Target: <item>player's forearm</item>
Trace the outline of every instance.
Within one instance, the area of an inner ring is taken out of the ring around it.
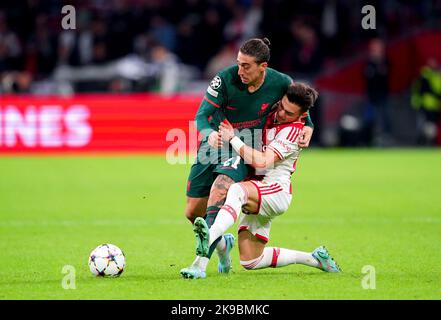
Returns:
[[[268,164],[264,154],[263,153],[252,148],[246,145],[244,145],[244,146],[241,150],[241,156],[245,161],[247,163],[257,169],[267,168]]]
[[[197,130],[201,133],[202,133],[204,137],[208,136],[214,131],[211,127],[208,119],[210,115],[212,115],[214,111],[214,109],[207,108],[206,106],[201,106],[196,114],[195,118],[195,122]]]
[[[257,169],[262,169],[270,167],[275,162],[266,154],[268,153],[261,152],[243,143],[239,143],[240,139],[235,136],[230,142],[234,148],[244,160],[248,164]]]

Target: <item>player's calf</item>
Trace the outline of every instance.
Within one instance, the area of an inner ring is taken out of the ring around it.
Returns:
[[[210,229],[215,221],[221,207],[225,202],[228,191],[231,185],[234,184],[234,180],[227,176],[223,174],[219,174],[216,178],[212,186],[208,200],[207,205],[205,220]],[[217,237],[212,239],[213,243],[209,251],[208,257],[212,257],[211,256],[217,244],[222,238]]]
[[[231,178],[223,174],[219,174],[216,178],[212,186],[208,200],[207,206],[214,206],[220,208],[224,203],[225,202],[228,191],[231,185],[234,184],[234,180]]]
[[[188,220],[192,223],[193,223],[196,218],[199,217],[204,217],[207,206],[208,197],[196,198],[191,197],[187,197],[187,201],[185,211],[185,215]]]

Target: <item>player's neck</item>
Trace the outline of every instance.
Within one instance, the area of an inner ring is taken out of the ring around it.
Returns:
[[[251,82],[248,86],[248,91],[251,93],[255,92],[263,85],[265,78],[266,74],[266,70],[265,69],[261,78],[256,80],[252,85]]]

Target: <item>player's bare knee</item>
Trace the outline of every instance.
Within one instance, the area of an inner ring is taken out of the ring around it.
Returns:
[[[253,260],[259,257],[259,255],[255,255],[250,252],[248,252],[242,249],[243,250],[239,250],[239,253],[240,261],[246,261]]]
[[[261,240],[257,238],[247,230],[239,230],[238,241],[238,245],[240,261],[241,265],[246,269],[253,269],[253,266],[257,264],[263,253],[265,245]]]
[[[256,248],[253,249],[249,248],[244,250],[244,248],[241,249],[239,245],[239,249],[240,263],[242,267],[248,270],[256,269],[259,268],[259,262],[262,260],[263,256],[263,250],[259,250]]]
[[[239,236],[238,247],[240,260],[243,261],[252,260],[259,256],[257,254],[257,256],[250,250],[249,245],[244,243],[245,242],[239,241],[241,240]]]

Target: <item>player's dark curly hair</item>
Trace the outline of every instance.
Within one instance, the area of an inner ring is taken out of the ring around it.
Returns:
[[[289,101],[296,104],[300,107],[302,113],[308,111],[313,106],[317,99],[319,95],[315,89],[308,85],[304,83],[298,82],[293,82],[288,88],[286,94]]]
[[[268,38],[258,39],[260,38],[255,38],[248,40],[241,46],[239,51],[244,54],[254,57],[255,57],[257,63],[259,64],[265,62],[269,62],[270,58],[270,42]]]

